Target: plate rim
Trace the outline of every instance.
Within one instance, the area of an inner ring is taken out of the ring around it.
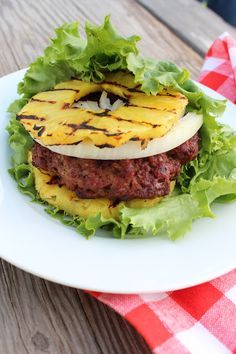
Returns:
[[[217,276],[209,274],[202,280],[197,281],[193,284],[189,283],[183,286],[174,287],[170,287],[160,288],[155,287],[155,289],[145,290],[137,288],[132,291],[126,290],[114,291],[106,288],[98,287],[93,287],[89,286],[89,288],[85,285],[77,283],[72,283],[61,280],[58,280],[52,277],[43,275],[39,272],[30,270],[30,269],[24,266],[19,265],[19,263],[14,261],[9,257],[5,257],[0,254],[0,258],[21,270],[26,272],[43,280],[49,281],[55,284],[65,286],[82,290],[88,292],[95,292],[111,294],[123,295],[148,294],[152,294],[162,292],[162,293],[175,291],[182,290],[200,285],[209,282],[218,278],[236,269],[236,265],[233,264],[224,268],[221,273],[220,271]]]

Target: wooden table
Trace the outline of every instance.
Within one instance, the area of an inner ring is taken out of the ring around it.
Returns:
[[[0,0],[0,42],[1,46],[0,55],[0,76],[17,70],[26,66],[40,54],[53,33],[53,29],[66,21],[79,20],[83,26],[85,19],[100,24],[105,14],[110,13],[114,23],[123,35],[140,34],[144,40],[140,43],[140,49],[145,55],[174,61],[181,66],[187,67],[191,72],[194,78],[197,78],[203,59],[203,55],[214,38],[224,31],[230,31],[236,38],[236,30],[227,24],[212,12],[193,0],[140,0],[139,3],[133,0],[39,0]],[[143,339],[117,314],[82,291],[54,284],[24,272],[2,261],[0,273],[1,294],[0,299],[0,353],[5,354],[74,353],[86,353],[90,354],[101,353],[132,353],[139,354],[150,353]]]

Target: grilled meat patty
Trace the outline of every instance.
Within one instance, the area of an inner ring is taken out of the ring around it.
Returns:
[[[32,162],[34,166],[53,175],[51,183],[56,183],[61,186],[64,185],[69,189],[76,192],[77,195],[82,198],[99,198],[103,197],[114,201],[129,200],[138,198],[142,199],[151,198],[168,195],[170,191],[170,181],[175,180],[180,172],[181,165],[193,160],[197,155],[199,151],[199,138],[197,133],[190,139],[178,147],[168,152],[149,157],[137,159],[117,160],[103,160],[83,159],[67,156],[53,152],[37,143],[35,143],[32,152]]]

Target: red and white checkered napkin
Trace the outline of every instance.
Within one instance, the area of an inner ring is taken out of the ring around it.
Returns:
[[[234,39],[226,32],[221,35],[213,44],[206,55],[205,61],[202,70],[199,80],[201,83],[211,88],[229,99],[236,104],[236,40]]]
[[[154,353],[163,354],[183,354],[188,353],[201,354],[236,353],[236,270],[207,283],[187,289],[164,293],[125,295],[98,293],[90,293],[95,297],[115,310],[131,323],[145,339]],[[224,34],[215,41],[207,54],[200,78],[201,82],[222,94],[236,103],[236,42],[228,34]]]

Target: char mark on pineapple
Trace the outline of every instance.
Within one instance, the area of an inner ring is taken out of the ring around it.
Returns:
[[[144,158],[137,159],[115,160],[98,160],[77,158],[67,156],[53,152],[37,143],[35,143],[32,153],[32,164],[43,171],[49,172],[57,177],[60,182],[60,185],[64,185],[69,189],[76,192],[79,197],[84,199],[107,198],[113,201],[117,201],[137,199],[148,199],[168,195],[170,192],[170,182],[176,179],[180,172],[181,165],[185,164],[194,159],[197,155],[199,151],[199,137],[197,133],[190,139],[178,147],[168,152]]]

